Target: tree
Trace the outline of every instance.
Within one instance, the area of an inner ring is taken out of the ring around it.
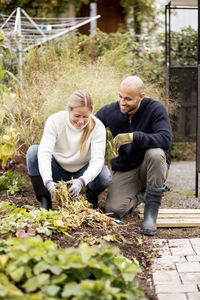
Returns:
[[[122,6],[127,14],[127,15],[130,19],[132,17],[133,22],[132,23],[133,28],[136,35],[139,35],[144,32],[145,27],[146,28],[148,32],[152,32],[157,26],[159,24],[157,24],[155,16],[157,12],[155,4],[155,0],[121,0],[120,2]]]
[[[0,13],[4,13],[9,14],[17,7],[21,7],[32,17],[38,16],[43,17],[59,17],[62,13],[67,12],[69,4],[73,4],[77,13],[83,4],[88,4],[95,0],[42,0],[44,1],[36,0],[0,0],[1,9]],[[137,36],[142,33],[146,30],[148,33],[153,31],[157,25],[155,16],[157,11],[155,4],[155,0],[118,0],[124,9],[127,16],[133,20],[132,26]],[[106,2],[110,0],[105,0],[105,6]],[[98,2],[98,0],[95,1]]]
[[[4,0],[0,0],[1,11],[0,12],[6,14],[10,14],[15,8],[19,7],[23,8],[31,17],[41,16],[39,17],[56,17],[63,13],[67,11],[68,9],[69,4],[74,4],[75,9],[78,11],[83,3],[85,4],[89,3],[89,0],[42,0],[44,1],[36,0],[8,0],[10,1]]]

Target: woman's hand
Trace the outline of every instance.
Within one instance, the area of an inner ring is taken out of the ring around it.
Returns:
[[[83,177],[79,177],[78,179],[74,179],[66,182],[68,184],[72,184],[72,186],[68,189],[70,190],[68,190],[71,196],[72,201],[73,200],[77,197],[78,197],[78,196],[82,189],[85,185],[85,183]]]
[[[51,196],[51,198],[55,198],[56,197],[55,192],[55,191],[58,186],[59,185],[51,180],[50,180],[46,182],[45,181],[45,185]]]

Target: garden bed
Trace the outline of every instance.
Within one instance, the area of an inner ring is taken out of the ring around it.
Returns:
[[[111,242],[115,246],[119,247],[121,254],[131,260],[136,259],[139,263],[142,270],[137,276],[140,289],[144,292],[148,299],[156,299],[155,293],[151,278],[152,277],[151,266],[152,258],[157,257],[158,254],[154,251],[152,240],[159,239],[184,238],[193,237],[199,237],[200,231],[199,227],[193,228],[159,228],[156,236],[150,237],[144,236],[140,234],[141,221],[137,210],[121,219],[126,224],[118,226],[114,234],[115,240]],[[90,245],[94,244],[96,240],[101,239],[106,235],[103,229],[97,229],[86,226],[81,226],[80,228],[73,230],[70,237],[66,236],[62,233],[53,233],[50,239],[54,242],[61,248],[72,247],[78,247],[82,240],[87,241]],[[0,201],[9,201],[10,204],[14,204],[20,207],[26,205],[31,205],[39,208],[39,205],[32,190],[19,197],[5,195],[0,195]],[[174,207],[179,207],[180,203],[180,196],[173,197],[173,190],[173,189],[166,194],[162,205],[166,208],[168,203],[170,204],[169,208],[173,208],[171,202],[172,197]],[[23,158],[18,157],[16,160],[15,168],[29,180],[28,178],[25,161]],[[100,205],[104,207],[106,192],[103,192],[100,197]],[[43,239],[48,239],[45,235]]]

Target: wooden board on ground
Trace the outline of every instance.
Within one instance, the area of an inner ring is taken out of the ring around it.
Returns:
[[[157,227],[195,227],[200,226],[200,209],[160,209],[159,212],[157,220]],[[142,220],[143,218],[143,209],[139,209],[139,216]]]

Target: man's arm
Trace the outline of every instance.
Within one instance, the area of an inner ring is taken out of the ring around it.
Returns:
[[[133,144],[134,142],[138,144],[140,148],[162,148],[163,150],[167,150],[170,148],[172,140],[172,131],[167,112],[163,104],[160,103],[153,111],[152,116],[151,129],[151,133],[147,133],[140,131],[134,131],[133,136]]]

